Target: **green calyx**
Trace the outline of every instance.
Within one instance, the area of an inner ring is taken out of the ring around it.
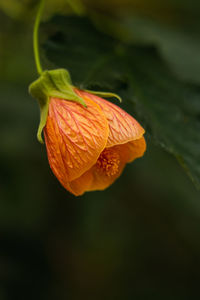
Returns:
[[[40,108],[40,122],[37,134],[38,141],[43,143],[42,131],[46,124],[48,114],[49,104],[50,97],[58,98],[70,101],[76,102],[86,107],[84,100],[75,93],[71,80],[70,76],[68,71],[64,69],[55,69],[57,70],[44,71],[38,79],[32,83],[29,87],[29,91],[32,96],[38,100]]]
[[[85,90],[86,92],[96,95],[100,97],[107,98],[117,98],[121,103],[122,101],[122,100],[120,96],[114,93],[108,92],[93,91],[89,90]]]

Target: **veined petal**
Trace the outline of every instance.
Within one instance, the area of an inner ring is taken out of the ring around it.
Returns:
[[[85,99],[91,99],[100,106],[106,117],[108,121],[109,127],[109,135],[106,147],[111,147],[119,144],[123,144],[141,138],[145,132],[145,131],[137,121],[131,116],[122,109],[116,105],[110,102],[95,95],[86,92],[81,90],[75,90],[77,94]]]
[[[103,150],[107,142],[109,132],[108,123],[100,107],[90,99],[85,99],[85,101],[87,108],[77,103],[56,98],[51,98],[49,106],[49,112],[44,132],[45,139],[49,162],[53,171],[56,176],[64,186],[69,182],[79,177],[95,164],[100,154]]]

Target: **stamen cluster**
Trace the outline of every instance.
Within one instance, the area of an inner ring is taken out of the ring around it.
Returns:
[[[119,170],[120,158],[119,154],[112,149],[107,148],[101,153],[98,159],[96,164],[97,164],[98,171],[103,172],[104,172],[106,176],[112,176],[116,174]]]

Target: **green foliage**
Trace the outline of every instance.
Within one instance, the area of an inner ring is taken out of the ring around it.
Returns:
[[[166,24],[154,19],[142,16],[127,16],[118,21],[112,20],[109,18],[104,22],[103,29],[109,28],[110,34],[115,36],[120,39],[136,45],[149,46],[153,45],[157,47],[159,53],[168,64],[175,74],[179,76],[181,79],[200,84],[200,59],[199,55],[200,51],[200,45],[199,34],[200,22],[192,20],[185,20],[186,24],[179,20],[178,24]],[[101,15],[97,21],[101,27]]]
[[[155,142],[163,147],[169,152],[175,155],[178,160],[179,160],[198,187],[200,183],[200,157],[199,153],[200,145],[200,124],[199,120],[200,106],[199,98],[200,96],[200,87],[193,84],[187,84],[175,76],[166,64],[160,57],[158,51],[154,48],[146,45],[142,47],[131,43],[126,43],[102,33],[86,18],[74,17],[56,17],[50,22],[54,29],[54,33],[48,40],[45,45],[46,55],[50,61],[54,63],[56,67],[62,67],[67,68],[72,75],[72,79],[75,84],[82,88],[93,88],[98,87],[119,93],[123,91],[123,98],[133,104],[137,116],[146,126],[147,132],[151,134],[154,138]]]

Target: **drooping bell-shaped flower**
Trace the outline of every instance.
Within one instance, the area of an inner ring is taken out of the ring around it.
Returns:
[[[82,195],[85,191],[103,190],[112,184],[121,174],[126,164],[142,156],[146,149],[146,144],[143,136],[145,131],[136,120],[115,104],[97,96],[96,93],[80,90],[72,86],[68,72],[62,69],[61,70],[45,71],[39,79],[30,86],[30,93],[39,100],[41,111],[41,120],[38,132],[38,140],[42,140],[41,134],[43,129],[48,158],[51,169],[62,185],[69,191],[75,195]],[[111,94],[104,94],[111,97]]]

